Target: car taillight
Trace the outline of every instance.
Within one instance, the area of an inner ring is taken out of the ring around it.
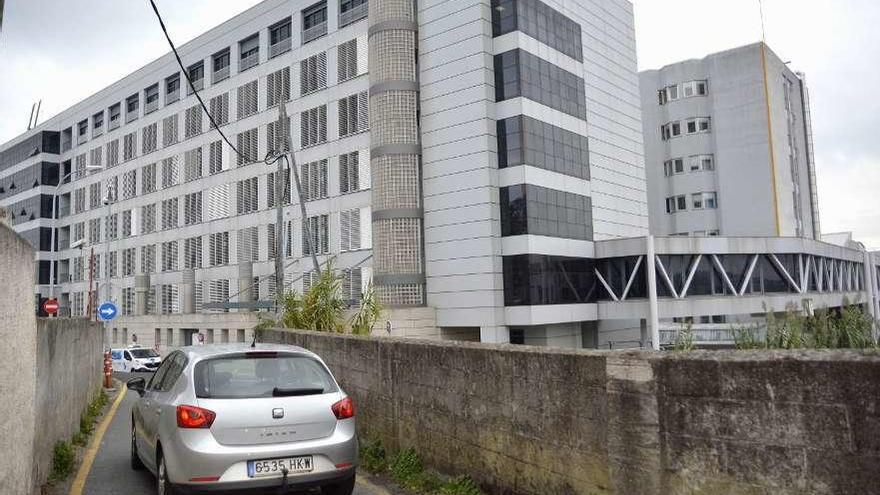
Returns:
[[[338,420],[341,420],[351,418],[355,416],[355,410],[353,401],[351,397],[347,397],[332,405],[331,408],[332,411]]]
[[[206,409],[187,405],[180,405],[176,407],[177,423],[178,427],[183,428],[210,428],[216,416],[214,412]]]

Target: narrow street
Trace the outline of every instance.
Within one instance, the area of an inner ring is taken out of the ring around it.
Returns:
[[[118,407],[104,436],[101,440],[101,444],[87,477],[82,493],[84,495],[150,495],[157,493],[155,478],[147,471],[135,471],[130,468],[129,442],[131,409],[137,398],[135,392],[128,392]],[[386,490],[372,485],[359,479],[354,491],[354,495],[388,495]],[[115,377],[123,382],[135,376],[143,376],[149,380],[149,374],[130,374],[118,373]],[[303,492],[304,493],[320,493],[319,491]]]

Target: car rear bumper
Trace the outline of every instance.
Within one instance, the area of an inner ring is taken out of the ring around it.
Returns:
[[[358,446],[354,418],[338,422],[334,432],[328,437],[313,440],[285,443],[238,446],[222,445],[217,442],[209,430],[178,430],[168,443],[161,442],[169,480],[184,491],[211,492],[236,491],[254,489],[277,488],[281,486],[283,479],[282,475],[262,478],[252,478],[248,476],[247,462],[255,460],[303,456],[313,456],[313,470],[308,473],[288,475],[289,487],[298,489],[345,480],[353,475],[358,461]],[[213,479],[205,482],[195,481],[200,479]]]
[[[283,480],[279,478],[256,480],[251,480],[247,482],[209,483],[194,485],[175,485],[177,492],[187,495],[208,494],[214,495],[239,494],[246,495],[292,493],[346,480],[355,476],[355,468],[351,467],[334,473],[323,473],[297,478],[294,483],[292,476],[288,481],[286,490],[281,490]]]

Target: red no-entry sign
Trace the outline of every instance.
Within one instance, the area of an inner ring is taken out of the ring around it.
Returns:
[[[59,309],[59,305],[57,299],[47,299],[43,304],[43,308],[44,312],[48,314],[53,315],[57,313]]]

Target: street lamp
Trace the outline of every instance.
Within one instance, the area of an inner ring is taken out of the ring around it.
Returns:
[[[62,177],[57,184],[53,193],[52,210],[52,223],[50,237],[50,252],[53,253],[57,252],[55,242],[57,225],[56,227],[57,215],[56,207],[58,191],[63,183],[75,173],[84,173],[90,170],[96,171],[103,170],[103,167],[91,165],[79,170],[73,170]],[[49,299],[54,299],[55,279],[55,267],[56,261],[53,256],[50,261],[49,286]]]

